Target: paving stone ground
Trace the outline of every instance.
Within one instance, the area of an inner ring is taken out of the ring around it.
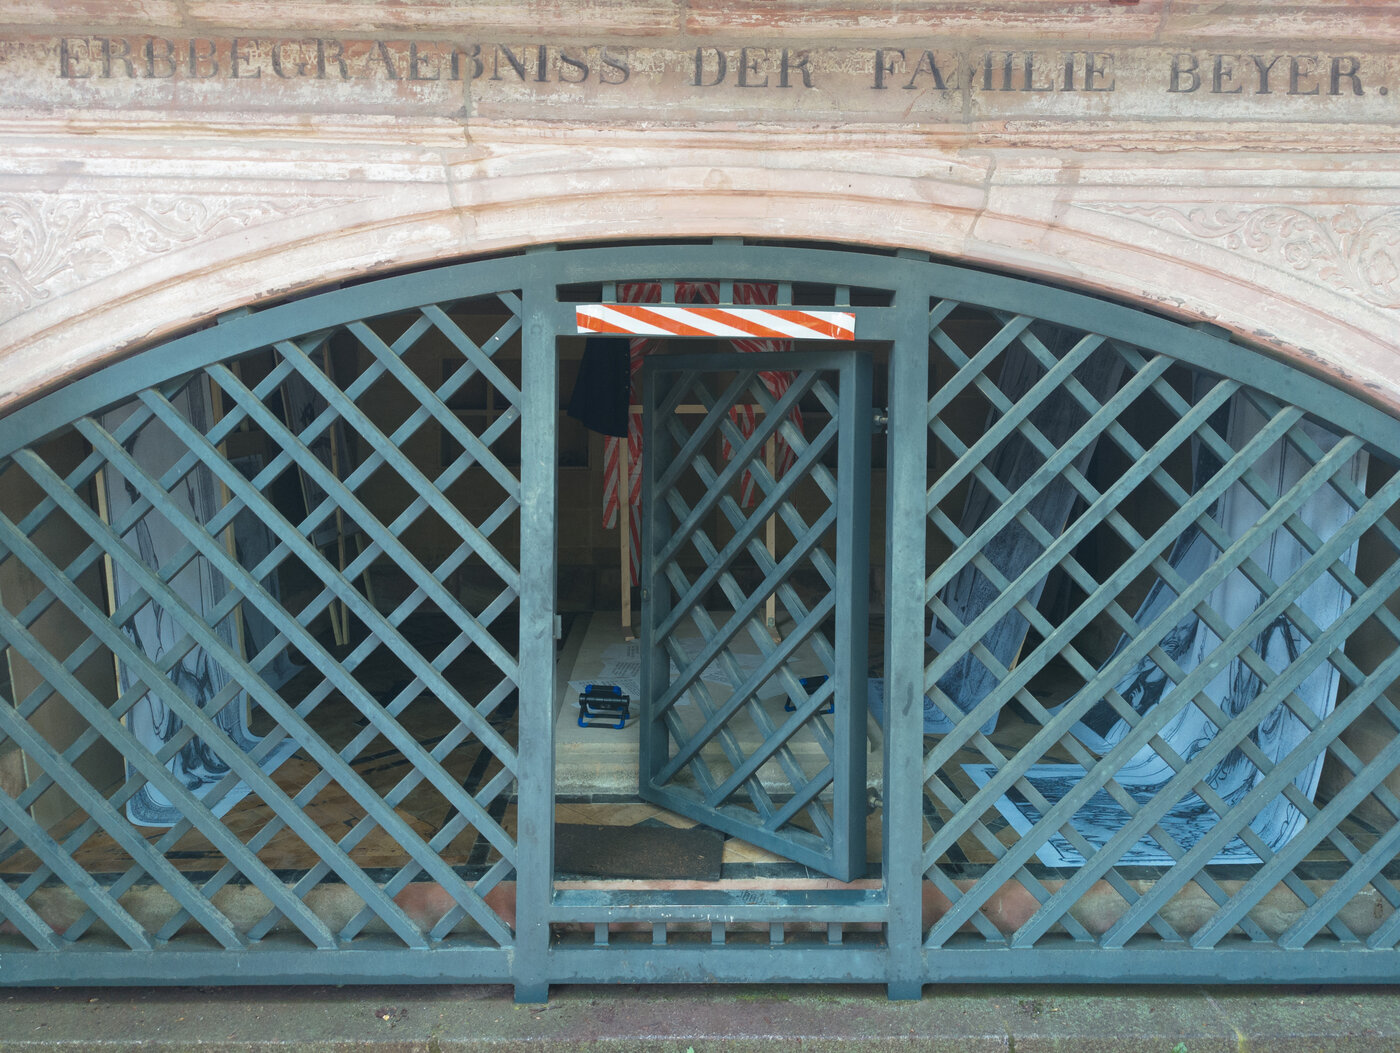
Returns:
[[[744,1051],[753,1049],[982,1051],[1106,1053],[1238,1053],[1264,1051],[1400,1051],[1400,988],[1286,987],[1282,988],[965,986],[928,988],[920,1002],[890,1003],[880,987],[774,987],[675,986],[555,987],[547,1004],[515,1005],[510,988],[500,986],[74,989],[0,990],[0,1051],[38,1050],[165,1051],[426,1051],[609,1051]]]

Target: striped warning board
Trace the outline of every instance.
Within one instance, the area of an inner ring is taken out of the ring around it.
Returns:
[[[667,306],[632,303],[580,304],[575,312],[579,333],[595,333],[702,337],[837,340],[855,340],[854,315],[848,312],[753,307]]]

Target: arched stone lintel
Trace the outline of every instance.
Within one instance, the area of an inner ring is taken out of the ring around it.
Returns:
[[[1099,201],[1091,188],[1074,199],[1062,187],[1020,187],[991,194],[977,179],[879,176],[836,169],[787,173],[743,165],[651,164],[642,156],[629,168],[515,173],[498,177],[392,189],[362,198],[343,185],[290,214],[278,213],[132,261],[114,273],[37,302],[0,326],[0,414],[109,361],[247,304],[266,302],[350,279],[551,242],[655,237],[736,236],[825,241],[926,251],[938,258],[1033,277],[1104,295],[1184,320],[1209,322],[1336,381],[1370,400],[1400,413],[1400,309],[1339,281],[1326,245],[1302,261],[1281,245],[1282,264],[1257,237],[1244,245],[1212,228],[1192,229],[1192,207],[1159,201]],[[1287,205],[1326,229],[1335,206]],[[1227,215],[1245,225],[1262,205],[1242,206]]]

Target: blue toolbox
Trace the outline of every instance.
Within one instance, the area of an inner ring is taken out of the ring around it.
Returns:
[[[619,686],[606,684],[588,684],[578,697],[579,709],[578,726],[606,728],[617,730],[624,728],[631,717],[629,696],[623,693]]]
[[[830,678],[826,675],[799,678],[799,683],[809,695],[813,694]],[[832,698],[825,709],[820,711],[824,714],[834,714],[834,692]],[[792,701],[789,699],[784,702],[784,711],[793,712],[796,708]]]

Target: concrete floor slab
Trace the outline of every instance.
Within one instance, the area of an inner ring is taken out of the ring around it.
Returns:
[[[874,986],[800,987],[775,985],[743,988],[712,986],[555,987],[548,1004],[517,1006],[504,986],[72,989],[11,990],[0,993],[0,1051],[40,1050],[247,1051],[493,1051],[690,1051],[773,1049],[829,1050],[1036,1051],[1198,1053],[1251,1050],[1379,1053],[1400,1048],[1400,988],[1157,988],[962,986],[929,988],[920,1002],[892,1003]]]

